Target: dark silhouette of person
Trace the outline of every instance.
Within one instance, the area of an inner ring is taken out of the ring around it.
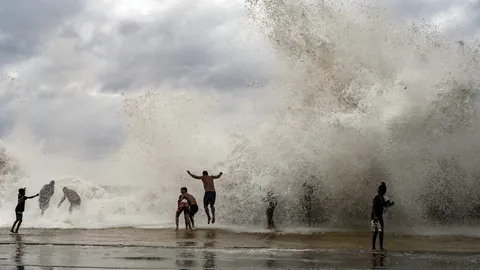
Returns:
[[[54,195],[54,189],[55,181],[52,180],[49,184],[44,185],[40,191],[39,196],[39,206],[41,210],[41,215],[43,215],[46,209],[48,209],[50,205],[49,205],[51,197]]]
[[[274,211],[277,205],[277,200],[275,196],[272,191],[268,191],[266,196],[264,199],[264,201],[268,202],[268,205],[266,210],[267,222],[268,226],[266,227],[269,229],[274,229],[276,228],[274,223],[273,218]]]
[[[19,191],[18,196],[18,203],[15,209],[16,215],[16,219],[11,229],[12,234],[13,233],[18,233],[18,231],[23,220],[23,213],[25,210],[25,202],[27,199],[31,199],[36,197],[40,195],[39,194],[33,195],[35,196],[29,196],[31,197],[25,195],[26,189],[27,188],[23,188],[18,190]],[[18,225],[15,231],[14,230],[16,224],[18,224]]]
[[[74,208],[79,208],[81,204],[81,199],[77,192],[71,189],[69,189],[66,187],[65,186],[62,190],[64,194],[64,195],[59,204],[58,205],[59,208],[63,202],[67,198],[70,204],[69,211],[71,213]]]
[[[312,197],[314,192],[314,188],[313,185],[306,182],[304,182],[303,185],[303,189],[304,197],[302,202],[302,206],[304,211],[305,216],[304,216],[310,228],[312,225],[312,209],[313,211],[312,202]]]
[[[385,196],[387,190],[386,185],[383,181],[378,188],[377,194],[374,198],[372,207],[371,218],[374,223],[379,225],[373,230],[372,245],[373,251],[376,247],[376,240],[378,233],[379,235],[380,249],[383,250],[384,230],[384,224],[383,215],[385,208],[393,205],[395,203],[392,201],[385,202]]]

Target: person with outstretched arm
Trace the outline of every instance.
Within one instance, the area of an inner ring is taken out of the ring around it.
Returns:
[[[202,180],[204,187],[205,192],[204,199],[204,205],[205,211],[207,215],[208,220],[208,224],[210,224],[210,221],[215,224],[215,209],[214,205],[216,200],[216,193],[213,180],[216,179],[220,178],[223,174],[221,171],[218,175],[213,175],[209,176],[207,171],[203,171],[202,176],[197,176],[193,174],[189,173],[191,172],[189,171],[186,172],[192,177],[196,179]],[[209,204],[212,212],[212,217],[210,217],[210,213],[208,207]]]
[[[18,233],[18,231],[22,222],[23,218],[23,213],[25,209],[25,202],[27,199],[31,199],[36,197],[40,195],[38,194],[37,194],[33,196],[25,196],[26,188],[23,188],[18,190],[19,191],[18,196],[18,203],[15,209],[16,217],[16,219],[11,229],[12,234],[13,233]],[[18,225],[15,231],[14,232],[15,225],[17,225],[18,223]]]
[[[60,207],[61,205],[64,201],[67,198],[70,203],[69,212],[72,213],[73,208],[79,208],[81,203],[81,199],[77,192],[71,189],[69,189],[66,187],[62,188],[64,195],[57,207]]]

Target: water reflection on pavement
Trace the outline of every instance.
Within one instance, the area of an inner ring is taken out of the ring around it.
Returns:
[[[315,246],[315,241],[303,240],[301,236],[295,237],[288,237],[272,234],[238,234],[216,230],[177,231],[169,230],[131,230],[61,230],[29,230],[22,234],[0,233],[0,269],[38,269],[47,270],[73,268],[78,269],[283,269],[332,269],[449,269],[453,268],[470,269],[480,269],[480,256],[474,252],[420,252],[390,251],[379,253],[358,249],[326,249]],[[348,241],[357,242],[353,239]]]

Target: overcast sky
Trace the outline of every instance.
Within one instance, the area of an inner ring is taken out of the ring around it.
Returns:
[[[0,136],[7,138],[15,125],[25,125],[38,139],[45,139],[55,148],[53,141],[59,142],[58,149],[74,144],[83,146],[84,152],[76,152],[71,155],[91,157],[98,156],[106,150],[119,145],[124,138],[122,107],[124,98],[141,94],[147,91],[194,91],[209,94],[214,91],[233,96],[249,96],[262,97],[250,90],[267,86],[276,62],[266,43],[252,24],[248,22],[243,2],[227,0],[194,1],[150,0],[20,0],[14,1],[0,0],[0,63],[4,76],[0,84]],[[446,30],[455,34],[461,33],[468,36],[476,36],[480,20],[479,1],[455,0],[399,0],[390,2],[391,15],[398,21],[424,19],[438,23]],[[230,97],[230,103],[222,105],[225,111],[230,105],[235,108],[236,102]]]

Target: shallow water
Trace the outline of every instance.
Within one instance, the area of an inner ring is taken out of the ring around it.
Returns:
[[[422,237],[387,235],[385,244],[389,251],[382,253],[372,253],[369,249],[369,233],[356,232],[319,233],[308,235],[269,233],[236,233],[225,230],[213,229],[201,229],[191,232],[181,230],[176,232],[172,229],[143,229],[123,228],[125,229],[91,230],[52,230],[23,229],[19,235],[9,234],[5,229],[0,235],[0,269],[7,269],[332,269],[408,269],[480,269],[480,246],[477,238],[455,237]]]

